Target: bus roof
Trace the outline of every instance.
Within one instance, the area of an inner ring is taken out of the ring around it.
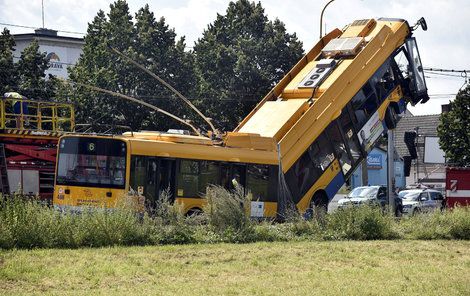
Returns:
[[[111,138],[127,142],[132,155],[143,155],[159,157],[196,159],[232,162],[253,163],[277,165],[278,161],[277,152],[274,150],[266,150],[232,147],[225,146],[220,143],[212,141],[208,138],[184,135],[177,135],[154,132],[142,132],[144,133],[135,132],[122,135],[97,135],[91,134],[87,135],[79,134],[69,134],[65,135],[60,139],[69,137],[92,138],[96,139],[103,138]]]

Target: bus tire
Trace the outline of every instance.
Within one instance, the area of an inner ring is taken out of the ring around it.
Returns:
[[[324,220],[328,210],[328,198],[325,192],[320,190],[315,193],[312,198],[310,202],[309,211],[311,214],[312,219],[314,219],[318,221],[322,221]]]
[[[387,128],[390,129],[395,129],[397,125],[398,119],[398,117],[394,107],[392,106],[388,106],[386,111],[385,118],[385,123]]]

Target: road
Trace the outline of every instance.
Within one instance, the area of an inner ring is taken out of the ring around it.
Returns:
[[[340,199],[346,196],[345,194],[336,194],[334,198],[331,201],[328,206],[328,212],[330,213],[334,212],[337,208],[337,204]]]

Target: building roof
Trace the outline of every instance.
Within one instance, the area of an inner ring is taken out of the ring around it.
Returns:
[[[53,41],[66,42],[73,43],[84,44],[84,40],[83,38],[63,36],[59,36],[57,35],[57,31],[43,28],[35,29],[35,33],[15,34],[13,36],[15,40],[16,41],[27,40],[25,41],[36,39],[49,41]]]
[[[421,163],[424,153],[424,136],[432,136],[437,137],[437,127],[439,123],[440,114],[433,115],[411,116],[406,116],[402,117],[397,126],[395,130],[395,137],[394,142],[396,150],[401,157],[409,155],[409,153],[405,143],[404,142],[404,132],[409,131],[416,130],[417,126],[419,128],[418,131],[419,136],[417,140],[418,148],[418,153]]]

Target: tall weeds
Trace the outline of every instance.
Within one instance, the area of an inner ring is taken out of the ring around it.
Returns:
[[[172,203],[168,192],[162,194],[156,208],[148,214],[138,214],[129,208],[124,206],[112,210],[102,209],[94,209],[84,210],[81,214],[61,213],[35,200],[18,195],[0,199],[0,249],[23,248],[70,248],[121,245],[176,244],[229,242],[242,243],[260,241],[331,240],[417,239],[470,239],[470,208],[463,208],[397,219],[388,215],[384,215],[380,209],[365,207],[351,208],[340,210],[326,216],[321,222],[296,219],[283,223],[274,223],[270,221],[256,221],[249,218],[250,200],[241,188],[233,191],[228,191],[220,187],[210,187],[207,192],[207,204],[202,215],[195,217],[185,217],[179,204]]]

